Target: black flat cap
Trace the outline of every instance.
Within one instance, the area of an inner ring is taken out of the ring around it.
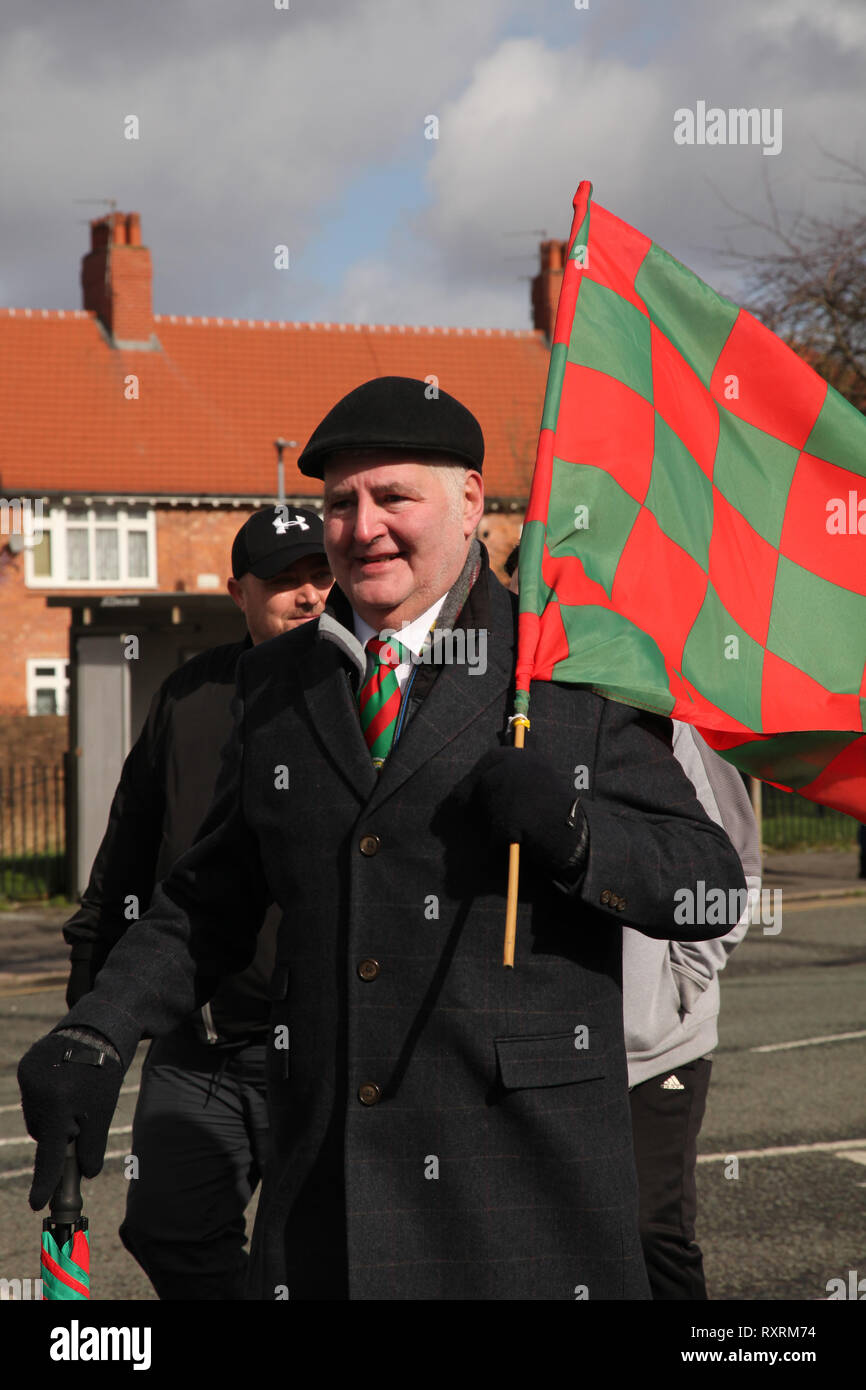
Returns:
[[[432,388],[423,381],[405,377],[389,376],[370,380],[344,396],[328,413],[314,431],[297,462],[302,475],[323,479],[327,457],[338,450],[363,448],[427,452],[447,455],[473,469],[482,470],[484,445],[481,427],[472,413],[451,395],[436,387],[436,396],[428,394]]]

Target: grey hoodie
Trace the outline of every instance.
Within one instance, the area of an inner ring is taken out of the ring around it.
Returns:
[[[630,1087],[712,1052],[718,1042],[717,1021],[720,1004],[718,972],[723,969],[731,952],[747,933],[750,915],[747,909],[727,936],[710,940],[684,942],[655,940],[627,927],[623,928],[623,1010]],[[757,824],[739,771],[716,754],[690,725],[673,720],[673,749],[709,818],[724,827],[741,860],[748,890],[761,890],[761,856]]]

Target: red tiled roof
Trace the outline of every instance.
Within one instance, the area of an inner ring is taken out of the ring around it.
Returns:
[[[299,448],[285,453],[287,493],[318,495],[320,484],[297,473],[293,460],[322,416],[347,390],[376,375],[438,376],[440,386],[460,398],[479,418],[486,440],[485,477],[488,496],[526,498],[541,416],[549,353],[540,332],[291,323],[155,315],[153,325],[160,351],[120,350],[110,346],[91,311],[0,310],[0,491],[6,496],[44,491],[192,495],[274,495],[276,478],[275,438],[297,439]],[[133,372],[139,379],[139,400],[125,400],[124,381]]]

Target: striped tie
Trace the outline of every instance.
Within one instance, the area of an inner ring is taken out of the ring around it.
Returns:
[[[372,637],[366,644],[366,651],[372,654],[375,663],[359,692],[359,707],[362,730],[375,767],[380,770],[392,746],[401,700],[401,696],[395,670],[404,658],[399,644],[393,638],[387,642]]]

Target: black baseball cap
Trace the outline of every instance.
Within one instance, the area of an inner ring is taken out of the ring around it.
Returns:
[[[298,459],[299,470],[304,475],[322,479],[328,456],[339,450],[368,448],[444,455],[473,469],[481,471],[484,454],[484,443],[481,427],[471,411],[451,395],[437,387],[434,395],[425,381],[406,377],[388,376],[373,379],[357,387],[337,402],[316,428]]]
[[[272,578],[304,556],[320,553],[325,556],[324,529],[321,517],[313,510],[280,503],[262,509],[248,518],[235,537],[231,556],[233,577],[239,579],[248,572],[261,579]]]

